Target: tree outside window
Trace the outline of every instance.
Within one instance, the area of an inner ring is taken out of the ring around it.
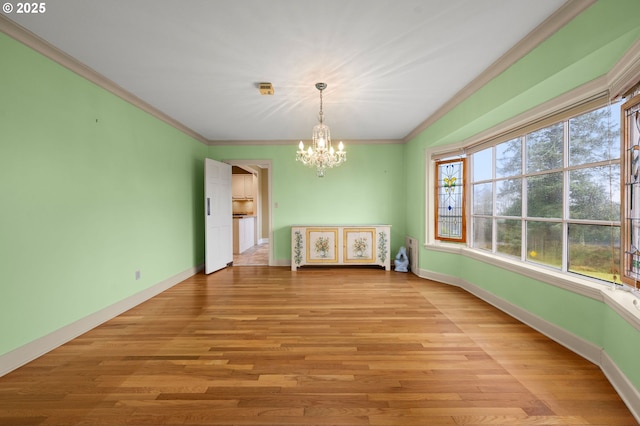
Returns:
[[[618,279],[620,272],[620,214],[619,105],[609,105],[527,133],[473,154],[472,167],[475,172],[477,163],[484,172],[480,175],[473,174],[472,209],[473,238],[472,247],[481,249],[562,270],[609,281]],[[486,173],[486,164],[495,164],[493,173]],[[636,233],[640,245],[640,214]],[[640,266],[640,249],[636,263]]]

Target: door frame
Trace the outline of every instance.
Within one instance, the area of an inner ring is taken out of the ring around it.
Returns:
[[[268,212],[268,223],[266,224],[268,227],[269,248],[268,255],[268,266],[273,266],[274,262],[273,255],[274,251],[273,228],[273,210],[272,187],[272,174],[273,176],[272,160],[261,159],[239,160],[232,160],[226,159],[222,161],[233,166],[244,167],[248,167],[252,166],[262,168],[268,170],[267,182]]]

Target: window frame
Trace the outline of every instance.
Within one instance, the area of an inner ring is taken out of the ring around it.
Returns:
[[[562,273],[582,276],[588,279],[607,281],[571,269],[570,259],[571,251],[570,230],[571,226],[589,225],[610,227],[615,234],[620,235],[621,220],[601,219],[580,219],[571,217],[571,172],[582,170],[592,170],[603,167],[615,167],[615,177],[621,168],[621,160],[617,149],[610,153],[616,157],[571,165],[570,157],[571,139],[570,127],[571,120],[594,111],[612,107],[611,103],[603,99],[596,102],[578,106],[556,116],[548,117],[541,126],[532,125],[509,139],[501,138],[492,143],[486,142],[470,154],[471,158],[469,185],[470,209],[469,231],[472,236],[476,235],[476,224],[481,221],[490,223],[490,240],[488,245],[484,240],[479,242],[472,237],[469,242],[470,249],[484,251],[497,256],[504,256],[523,263],[530,263],[557,270]],[[559,163],[548,169],[530,169],[527,163],[530,159],[528,151],[530,150],[529,137],[538,131],[557,127],[562,133],[560,138],[562,147]],[[559,213],[550,217],[531,214],[527,200],[531,182],[539,177],[553,175],[558,174],[558,182],[561,186]],[[546,223],[559,225],[559,258],[551,263],[535,259],[538,253],[529,249],[528,230],[531,223]],[[509,216],[497,213],[498,195],[498,187],[500,183],[509,180],[520,180],[521,188],[521,209],[519,215]],[[521,226],[520,255],[508,254],[499,250],[498,228],[500,220],[519,220]],[[496,168],[498,163],[497,152],[500,145],[517,140],[520,145],[520,172],[504,176],[498,176]],[[491,213],[477,212],[472,209],[477,204],[474,198],[476,193],[475,188],[479,185],[490,185],[493,204]],[[473,170],[477,161],[475,156],[486,151],[491,160],[490,177],[481,177],[476,182]],[[611,266],[620,271],[621,267],[620,259],[616,256]],[[611,279],[616,280],[620,276],[619,272]]]
[[[634,142],[630,140],[630,132],[627,111],[640,108],[640,92],[629,98],[621,107],[620,113],[621,137],[621,158],[622,162],[621,167],[621,212],[622,216],[621,233],[621,249],[623,258],[621,262],[622,270],[621,269],[622,280],[624,283],[637,289],[640,278],[640,273],[633,273],[632,269],[633,255],[638,256],[638,253],[632,250],[634,240],[631,234],[632,233],[631,220],[633,220],[630,203],[630,190],[633,184],[629,178],[632,173],[632,163],[631,146]],[[639,143],[634,146],[640,146],[640,141]]]
[[[442,147],[434,147],[425,149],[426,181],[425,216],[426,222],[424,248],[441,252],[463,254],[469,257],[476,258],[501,267],[536,276],[543,281],[553,283],[575,292],[593,296],[591,286],[598,287],[608,282],[571,272],[567,272],[566,268],[556,269],[530,262],[526,262],[503,255],[476,249],[471,247],[471,237],[463,244],[437,240],[433,225],[436,218],[436,185],[437,175],[435,167],[436,161],[458,157],[468,158],[476,152],[524,135],[528,133],[602,107],[610,103],[609,91],[603,90],[604,78],[598,82],[582,86],[484,132],[468,139]],[[470,208],[467,208],[466,234],[473,233]],[[473,205],[470,177],[467,177],[467,204]],[[473,173],[473,165],[470,161],[467,165],[467,176]],[[575,219],[576,223],[589,224],[593,221]],[[563,238],[568,238],[568,231],[563,224]],[[523,240],[522,252],[526,254],[526,246]],[[576,169],[582,166],[571,166]]]
[[[467,230],[467,218],[468,214],[466,209],[468,198],[467,193],[468,171],[465,157],[458,157],[460,158],[439,159],[435,161],[435,202],[435,210],[434,227],[435,239],[441,241],[461,243],[466,243]],[[440,228],[439,226],[441,222],[439,212],[439,206],[441,183],[439,175],[440,166],[444,164],[450,164],[453,163],[461,163],[462,169],[462,185],[460,185],[462,207],[461,205],[461,234],[459,238],[447,237],[440,236]]]
[[[578,108],[594,109],[592,103],[603,105],[609,102],[631,97],[640,93],[640,43],[634,43],[620,58],[606,74],[580,85],[542,103],[533,104],[514,113],[514,115],[464,139],[453,140],[446,136],[437,138],[427,143],[424,152],[424,198],[423,247],[429,251],[456,254],[488,263],[504,269],[527,275],[539,280],[585,296],[602,299],[602,281],[584,279],[576,274],[559,273],[548,268],[540,268],[535,265],[510,259],[505,256],[497,256],[469,248],[467,244],[452,243],[435,239],[434,224],[435,216],[435,160],[458,156],[468,156],[475,151],[483,149],[483,145],[493,145],[513,138],[534,128],[544,127],[545,122],[558,121],[558,117],[568,111],[575,113]],[[621,229],[621,243],[620,252],[624,252],[624,236]],[[451,108],[446,108],[439,112],[440,116],[450,112]],[[450,102],[457,105],[466,99],[461,98]],[[417,268],[424,274],[430,275],[430,270]],[[435,273],[441,279],[449,279],[441,274]],[[622,228],[624,224],[624,217],[620,217]],[[620,185],[622,185],[625,177],[621,176]],[[626,308],[619,311],[624,313],[629,312]],[[621,164],[621,174],[625,165]],[[621,210],[624,200],[622,195]]]

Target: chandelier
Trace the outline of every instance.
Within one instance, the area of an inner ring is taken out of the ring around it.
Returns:
[[[319,124],[313,127],[312,144],[305,151],[304,142],[300,141],[296,157],[296,161],[300,161],[305,165],[312,167],[316,167],[318,177],[324,177],[326,169],[338,166],[346,161],[346,151],[344,151],[344,146],[342,142],[339,143],[337,152],[333,149],[331,141],[330,130],[328,126],[324,124],[323,117],[322,91],[327,87],[326,83],[316,83],[315,87],[320,91],[320,101]]]

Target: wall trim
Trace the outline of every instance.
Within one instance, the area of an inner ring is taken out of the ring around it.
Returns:
[[[79,61],[13,21],[0,14],[0,31],[53,61],[129,103],[202,143],[207,144],[208,140],[203,136],[144,101],[111,80]]]
[[[629,323],[636,330],[640,331],[640,309],[633,302],[639,298],[634,293],[621,289],[613,284],[583,278],[576,274],[575,276],[530,263],[517,260],[512,260],[506,257],[489,253],[484,253],[478,250],[459,245],[449,244],[424,245],[425,249],[468,257],[494,266],[571,292],[604,303]],[[419,269],[420,274],[427,270]]]
[[[449,100],[433,114],[420,124],[405,137],[403,141],[408,142],[451,111],[485,85],[530,52],[594,3],[597,0],[569,0],[554,13],[491,65],[480,75]]]
[[[638,423],[640,423],[640,392],[633,385],[606,352],[603,351],[602,356],[602,360],[600,366],[605,375],[619,395],[623,401],[628,407]]]
[[[210,146],[243,146],[266,145],[290,145],[297,148],[300,141],[301,140],[298,139],[294,140],[210,140],[206,143]],[[401,139],[372,139],[368,140],[364,139],[352,140],[343,139],[342,141],[347,149],[349,145],[368,145],[391,144],[403,144],[405,141]]]
[[[640,38],[632,46],[622,57],[607,75],[609,81],[610,93],[611,99],[616,99],[625,95],[627,91],[640,82]]]
[[[64,52],[30,31],[0,14],[0,31],[5,34],[80,76],[113,94],[191,137],[208,146],[225,146],[229,145],[238,146],[265,145],[291,145],[297,147],[299,140],[210,140],[185,125],[159,110],[106,77]],[[404,144],[404,139],[377,139],[367,140],[342,140],[346,146],[364,144],[368,145],[381,144]]]
[[[542,318],[463,279],[457,277],[453,277],[427,270],[421,269],[421,273],[420,277],[431,280],[441,282],[461,288],[522,322],[590,361],[600,366],[601,353],[602,349],[588,341]]]
[[[54,331],[0,356],[0,377],[26,364],[81,335],[107,321],[127,311],[161,293],[190,277],[198,273],[204,269],[205,265],[201,264],[181,272],[137,293]]]
[[[464,155],[472,146],[477,146],[505,134],[514,132],[528,125],[559,114],[580,104],[584,104],[607,95],[609,76],[602,76],[569,91],[485,130],[478,133],[464,140],[446,145],[433,147],[426,150],[426,160],[430,162],[432,158],[443,156]]]
[[[452,276],[420,268],[418,276],[422,279],[436,281],[459,287],[515,318],[598,366],[602,371],[625,403],[636,420],[640,423],[640,391],[630,382],[626,376],[609,356],[604,349],[544,319],[461,278]]]
[[[461,141],[449,144],[427,148],[426,153],[427,164],[433,157],[444,156],[463,155],[470,148],[481,144],[486,141],[496,138],[504,134],[513,132],[528,125],[552,116],[559,114],[563,111],[607,95],[611,101],[617,100],[636,84],[640,83],[640,40],[637,40],[624,54],[606,75],[601,76],[580,86],[561,94],[554,98]]]

